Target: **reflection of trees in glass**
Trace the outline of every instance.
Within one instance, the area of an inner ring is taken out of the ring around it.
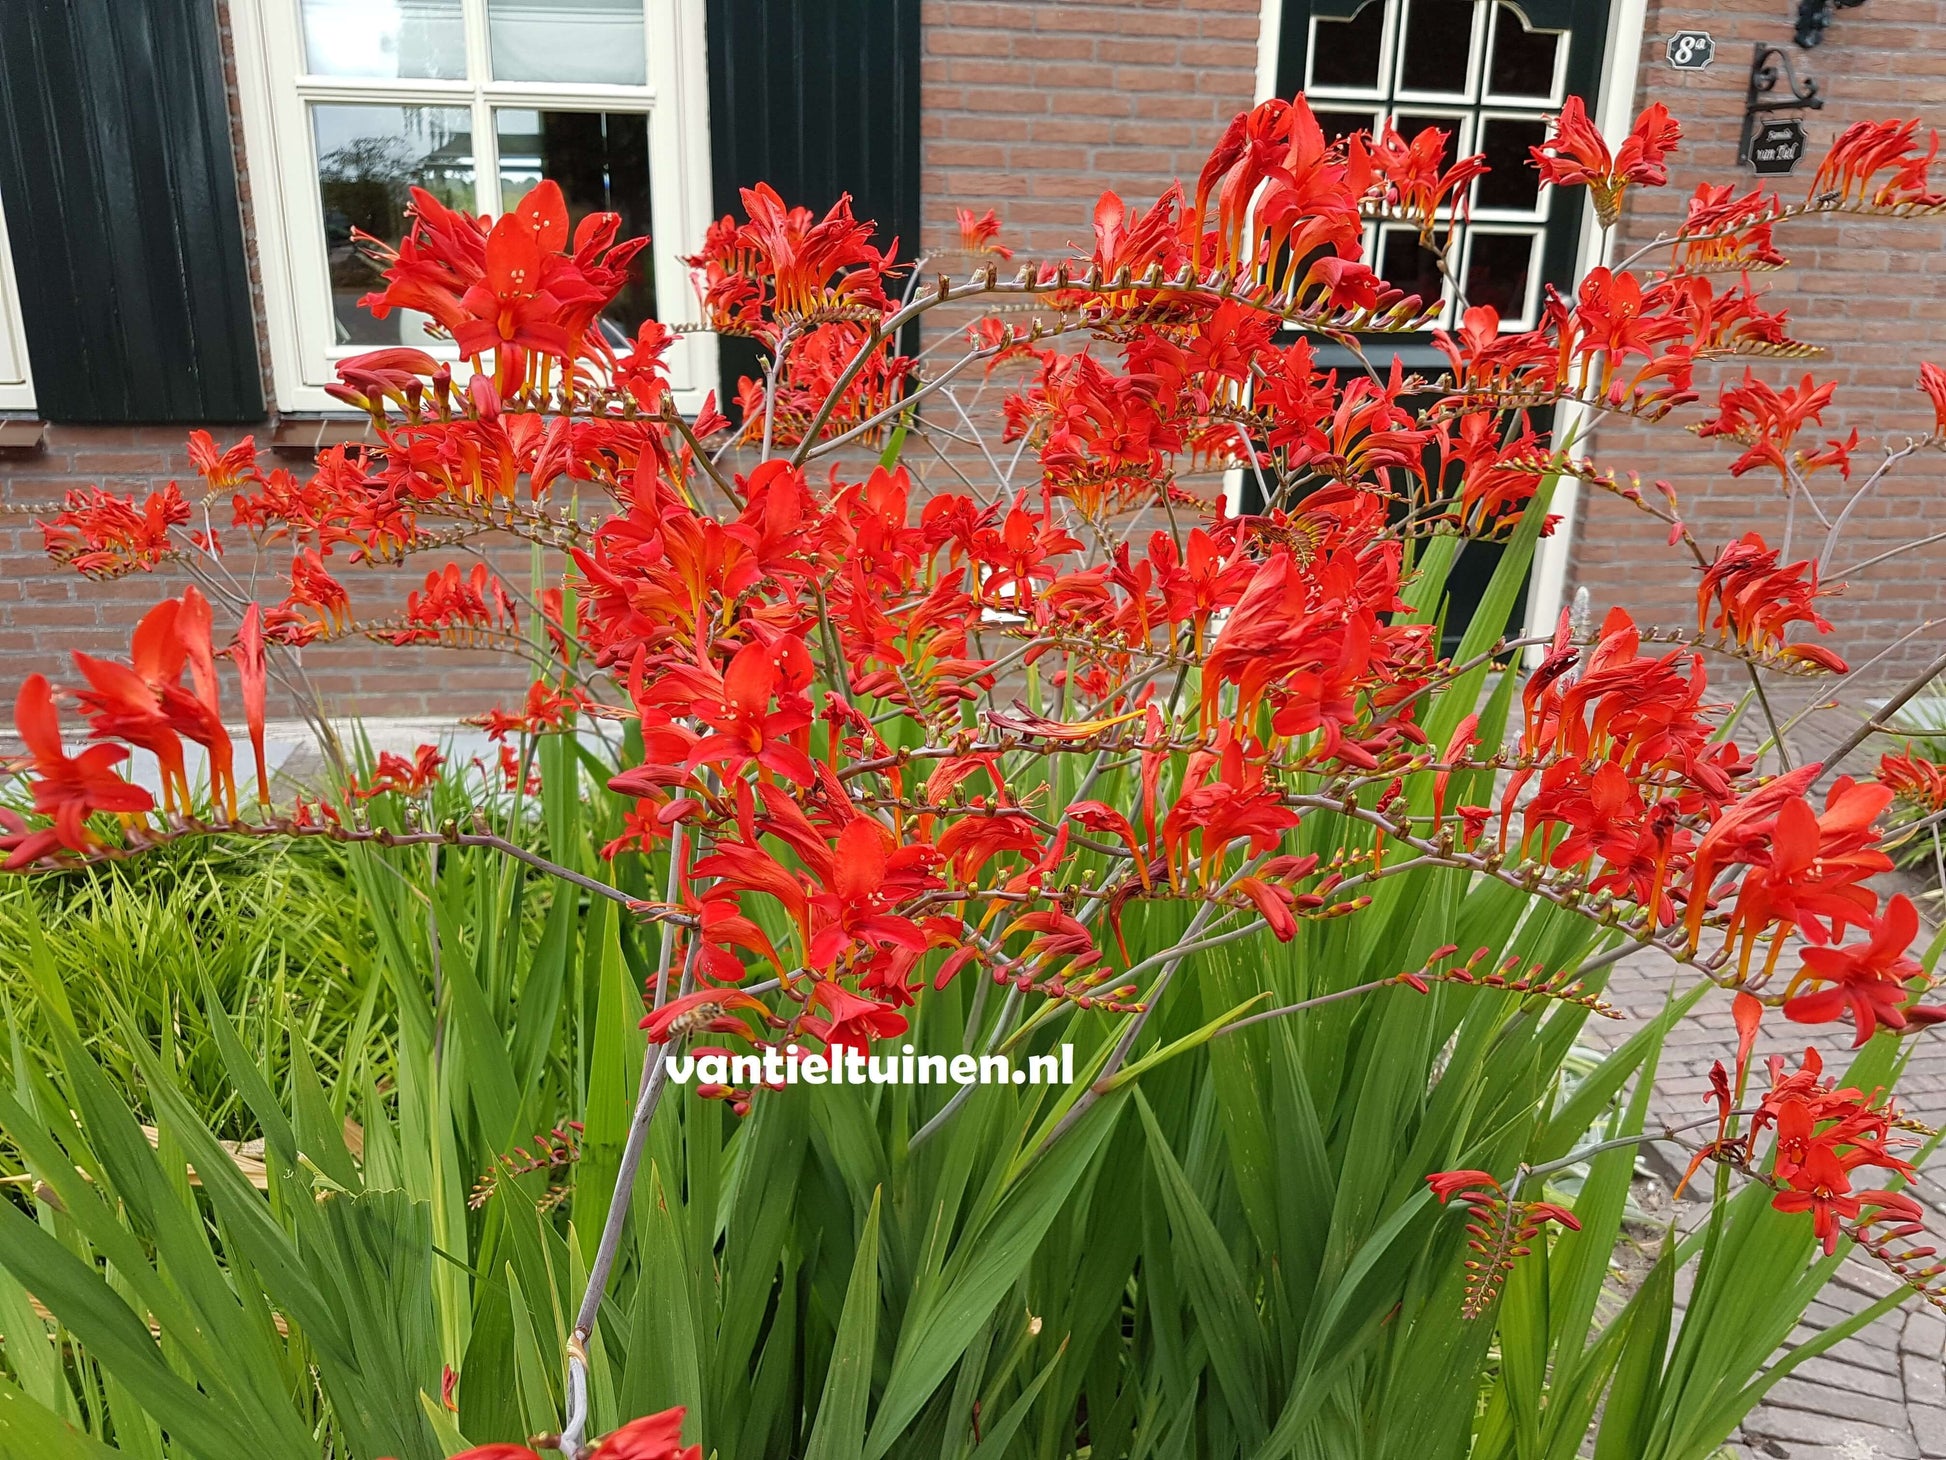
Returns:
[[[378,278],[378,272],[353,244],[354,228],[395,244],[402,234],[412,186],[422,187],[451,207],[471,208],[473,168],[469,133],[450,131],[436,119],[406,111],[401,118],[402,131],[423,131],[424,141],[397,134],[357,136],[324,154],[319,161],[319,180],[328,255],[333,288],[365,287]]]

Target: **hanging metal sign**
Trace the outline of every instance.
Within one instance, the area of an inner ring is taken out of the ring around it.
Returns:
[[[1802,123],[1794,121],[1771,121],[1763,124],[1751,141],[1749,149],[1749,160],[1755,174],[1766,176],[1789,175],[1806,153],[1807,137]]]

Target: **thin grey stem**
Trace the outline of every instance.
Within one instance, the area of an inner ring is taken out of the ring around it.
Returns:
[[[1840,572],[1836,576],[1842,579],[1850,577],[1906,552],[1931,545],[1946,540],[1946,531],[1901,545],[1867,559]]]
[[[779,336],[766,378],[764,418],[759,460],[768,460],[771,454],[777,389],[778,381],[785,356],[791,342],[792,331],[787,327]]]
[[[1792,768],[1789,752],[1783,738],[1783,732],[1774,713],[1756,666],[1744,660],[1755,696],[1770,730],[1770,743],[1775,749],[1782,771],[1788,773]]]
[[[1873,734],[1886,732],[1889,728],[1886,722],[1946,669],[1946,655],[1940,655],[1880,708],[1875,718],[1868,720],[1830,754],[1812,785],[1812,789],[1853,751]]]
[[[1395,976],[1370,981],[1309,999],[1243,1017],[1219,1028],[1213,1038],[1220,1038],[1259,1023],[1327,1005],[1384,988],[1397,985],[1402,982]]]
[[[1906,446],[1887,455],[1886,459],[1852,495],[1829,528],[1825,545],[1819,556],[1817,567],[1820,577],[1827,572],[1837,547],[1839,539],[1851,515],[1864,499],[1884,478],[1895,464],[1917,449],[1916,444],[1909,442]]]
[[[666,1045],[647,1044],[639,1093],[603,1227],[574,1325],[567,1342],[569,1401],[558,1448],[572,1460],[582,1460],[588,1416],[586,1397],[586,1344],[592,1336],[603,1297],[621,1246],[635,1185],[651,1126],[668,1079],[665,1053],[672,1052],[679,1040]],[[682,983],[683,994],[691,991],[701,940],[692,940]]]

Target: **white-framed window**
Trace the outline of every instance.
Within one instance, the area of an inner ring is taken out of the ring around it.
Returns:
[[[1382,278],[1455,311],[1454,281],[1465,281],[1468,303],[1494,303],[1506,329],[1531,328],[1537,318],[1543,269],[1542,252],[1554,194],[1528,163],[1528,149],[1546,140],[1548,115],[1558,111],[1566,89],[1570,36],[1565,30],[1530,25],[1518,5],[1502,0],[1391,0],[1365,4],[1348,18],[1314,13],[1308,17],[1305,87],[1328,135],[1374,129],[1388,119],[1408,139],[1429,126],[1449,133],[1447,159],[1483,152],[1493,172],[1472,184],[1471,225],[1460,229],[1443,274],[1411,228],[1368,228],[1368,252]]]
[[[27,347],[22,320],[17,282],[13,266],[4,209],[0,207],[0,411],[31,411],[35,404]]]
[[[640,281],[617,300],[608,323],[627,332],[649,314],[675,326],[701,317],[679,256],[699,245],[711,215],[703,0],[231,0],[251,203],[263,280],[277,404],[284,412],[344,409],[325,392],[340,358],[388,345],[411,344],[439,352],[420,316],[398,310],[381,322],[356,306],[378,277],[351,242],[353,228],[396,242],[409,187],[420,186],[453,206],[497,216],[511,209],[544,174],[563,186],[573,222],[592,210],[622,213],[624,237],[649,232]],[[684,334],[670,356],[679,405],[694,410],[715,382],[714,338]]]

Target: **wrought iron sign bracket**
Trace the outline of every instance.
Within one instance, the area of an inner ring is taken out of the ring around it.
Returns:
[[[1815,79],[1807,76],[1800,81],[1796,75],[1789,55],[1777,46],[1759,42],[1755,46],[1737,155],[1738,164],[1748,163],[1752,139],[1759,117],[1776,111],[1822,108],[1824,104]],[[1788,84],[1789,96],[1769,97],[1781,80]]]

